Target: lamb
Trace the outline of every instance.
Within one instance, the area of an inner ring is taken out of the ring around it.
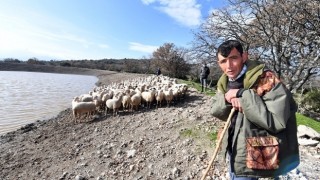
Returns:
[[[125,111],[125,109],[129,109],[129,107],[131,103],[131,99],[130,92],[128,93],[127,94],[123,96],[122,101],[123,111]]]
[[[173,91],[170,87],[169,89],[164,91],[164,99],[166,100],[167,104],[168,108],[169,107],[173,99]]]
[[[183,97],[185,97],[186,94],[188,89],[188,85],[186,84],[180,84],[179,89],[181,90],[182,96]]]
[[[134,107],[137,111],[139,106],[140,105],[142,100],[141,93],[141,92],[137,90],[137,92],[133,95],[131,97],[131,103],[130,101],[131,108],[131,112],[133,112]]]
[[[97,93],[93,95],[93,99],[96,99],[97,101],[97,106],[99,110],[104,108],[105,104],[105,101],[102,100],[103,96],[105,93],[106,92],[97,92]]]
[[[79,101],[84,102],[89,102],[93,101],[93,97],[89,94],[82,94],[81,96],[80,94]]]
[[[158,89],[160,90],[157,90],[155,94],[156,103],[156,107],[157,109],[159,104],[160,106],[161,107],[162,102],[164,98],[164,93],[162,89]]]
[[[174,87],[179,89],[180,91],[180,96],[183,97],[185,96],[188,89],[188,85],[184,83],[180,83],[182,84],[175,84]]]
[[[76,97],[72,102],[72,107],[73,115],[75,119],[75,123],[77,123],[77,118],[80,118],[82,114],[86,114],[91,115],[95,113],[96,111],[97,104],[97,100],[95,100],[91,102],[81,102],[79,97]]]
[[[175,105],[177,103],[180,97],[181,93],[180,89],[177,87],[173,87],[171,88],[173,92],[173,98]]]
[[[106,102],[106,113],[105,113],[107,116],[108,109],[113,109],[113,116],[117,115],[118,113],[119,108],[121,107],[123,95],[124,94],[120,93],[116,95],[112,98],[114,99],[108,99]]]
[[[153,101],[155,97],[155,91],[154,89],[150,89],[152,90],[145,91],[141,93],[142,101],[143,99],[144,103],[145,101],[147,106],[150,110],[151,104]]]
[[[109,91],[105,93],[102,97],[102,103],[101,108],[104,109],[105,109],[106,103],[106,102],[108,99],[112,99],[113,95],[113,91]]]

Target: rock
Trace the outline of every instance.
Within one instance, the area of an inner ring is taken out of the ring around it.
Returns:
[[[136,150],[134,149],[127,151],[127,157],[130,158],[134,157],[136,152]]]
[[[77,175],[75,178],[75,180],[86,180],[86,178],[81,175]]]
[[[317,146],[319,143],[320,142],[315,140],[309,139],[299,138],[298,141],[299,145],[306,146]]]
[[[310,139],[320,140],[320,133],[317,132],[313,129],[304,125],[300,125],[299,124],[298,129],[297,135],[299,138],[306,137]]]
[[[180,174],[181,170],[176,167],[175,166],[172,170],[173,177],[175,178],[180,177]]]

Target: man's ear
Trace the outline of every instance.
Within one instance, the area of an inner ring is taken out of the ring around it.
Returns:
[[[243,52],[242,56],[243,62],[244,64],[248,59],[249,57],[247,56],[249,56],[248,53],[249,52]]]

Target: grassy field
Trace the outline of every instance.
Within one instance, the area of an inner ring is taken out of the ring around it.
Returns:
[[[319,122],[315,120],[310,118],[298,113],[296,113],[297,120],[297,124],[300,125],[305,125],[312,128],[319,133],[320,133],[320,122]]]
[[[316,131],[320,133],[320,122],[311,118],[305,116],[299,113],[296,113],[297,123],[297,125],[305,125],[309,127],[310,127]],[[192,87],[198,90],[199,91],[201,91],[201,84],[199,83],[188,81],[181,81],[181,83],[185,83],[188,84],[189,87]],[[213,88],[209,88],[204,92],[206,95],[213,96],[215,95],[215,90]]]

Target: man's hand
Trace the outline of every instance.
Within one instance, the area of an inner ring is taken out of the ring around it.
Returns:
[[[231,103],[233,107],[234,108],[240,112],[243,112],[242,106],[241,106],[239,98],[232,98],[231,101]]]
[[[230,103],[231,103],[234,108],[239,111],[242,112],[242,108],[240,103],[239,98],[236,97],[236,95],[239,90],[240,89],[230,89],[225,95],[225,100]]]
[[[231,99],[234,98],[236,98],[236,95],[239,89],[231,89],[226,93],[225,94],[225,100],[230,103],[231,103]]]

